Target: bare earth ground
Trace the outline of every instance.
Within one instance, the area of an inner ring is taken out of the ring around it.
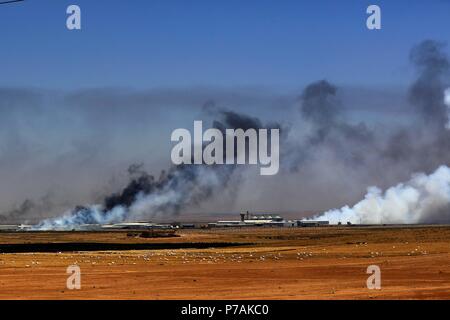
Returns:
[[[17,243],[82,242],[137,243],[236,242],[246,244],[237,247],[198,249],[176,249],[46,253],[0,253],[0,299],[253,299],[450,299],[450,227],[417,227],[397,228],[381,227],[338,227],[281,229],[275,228],[220,229],[212,230],[179,230],[181,237],[150,239],[128,237],[126,232],[0,233],[0,244]],[[75,263],[81,267],[81,290],[67,290],[66,285],[66,267]],[[382,290],[370,290],[366,288],[367,267],[374,264],[381,268]]]

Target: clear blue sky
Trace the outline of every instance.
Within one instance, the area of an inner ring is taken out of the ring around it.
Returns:
[[[0,6],[0,86],[28,86],[61,89],[72,89],[90,87],[123,86],[140,88],[159,87],[222,86],[251,86],[298,87],[315,80],[325,78],[340,84],[361,85],[407,85],[411,76],[408,61],[408,52],[413,45],[428,38],[444,41],[450,40],[450,0],[345,1],[257,0],[134,0],[130,1],[102,0],[26,0],[25,2]],[[379,4],[382,9],[382,31],[370,31],[365,28],[366,9],[369,4]],[[65,28],[66,9],[69,4],[78,4],[82,11],[82,31],[70,31]]]

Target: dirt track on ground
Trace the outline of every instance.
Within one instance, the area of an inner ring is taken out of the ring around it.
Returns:
[[[170,249],[142,250],[39,253],[0,253],[0,299],[245,299],[450,299],[450,227],[359,228],[355,227],[331,227],[326,228],[295,228],[291,229],[263,228],[203,230],[179,230],[180,237],[151,239],[128,237],[126,232],[10,233],[0,232],[0,244],[33,244],[79,242],[124,243],[171,244]],[[66,267],[73,264],[81,267],[81,290],[69,290],[66,286]],[[366,272],[368,265],[378,265],[381,269],[381,290],[369,290],[365,283],[369,276]],[[241,243],[236,247],[208,248],[176,248],[176,243]]]

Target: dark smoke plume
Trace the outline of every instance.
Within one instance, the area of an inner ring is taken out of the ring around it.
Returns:
[[[444,92],[449,86],[449,60],[442,43],[427,40],[411,49],[410,60],[417,74],[408,92],[408,115],[412,115],[408,122],[400,125],[382,126],[373,126],[368,119],[350,118],[340,95],[341,89],[326,80],[314,82],[305,87],[299,98],[299,108],[296,112],[302,117],[301,123],[265,123],[256,117],[218,108],[213,101],[208,101],[203,110],[212,119],[212,126],[224,132],[225,128],[236,129],[281,128],[281,170],[302,177],[313,172],[327,183],[326,188],[340,193],[335,187],[329,187],[330,164],[341,169],[343,180],[348,179],[347,186],[362,186],[356,182],[364,181],[364,187],[378,181],[391,185],[398,181],[407,181],[406,177],[413,172],[424,172],[420,179],[411,178],[406,188],[401,185],[388,189],[388,194],[382,194],[381,189],[370,189],[368,195],[373,201],[365,201],[355,209],[332,211],[333,220],[337,221],[346,217],[341,214],[348,214],[357,223],[359,218],[372,221],[360,212],[374,212],[364,207],[382,201],[389,204],[381,217],[387,221],[421,222],[440,221],[441,214],[433,211],[433,205],[428,206],[425,213],[413,208],[417,214],[413,217],[407,215],[412,209],[389,220],[386,216],[396,202],[397,196],[414,206],[421,201],[413,201],[409,198],[417,194],[426,194],[426,199],[442,199],[440,195],[428,193],[426,181],[447,184],[448,170],[444,167],[435,174],[428,175],[442,165],[450,165],[450,144],[448,107],[444,99]],[[158,175],[152,176],[144,170],[142,164],[129,167],[130,181],[121,191],[109,195],[98,205],[76,208],[62,217],[44,221],[39,228],[69,228],[85,223],[104,223],[145,218],[161,214],[177,214],[190,205],[199,204],[211,198],[227,187],[230,180],[239,166],[227,165],[215,165],[211,166],[187,165],[172,167]],[[290,135],[300,126],[306,126],[300,137]],[[438,210],[447,207],[444,196]],[[317,197],[329,198],[328,193]],[[320,161],[326,162],[326,169]]]
[[[382,151],[382,155],[393,162],[409,164],[411,171],[423,171],[427,172],[436,168],[441,165],[450,163],[450,133],[448,129],[448,107],[445,103],[444,93],[450,82],[450,65],[448,56],[444,51],[444,44],[430,40],[426,40],[413,48],[410,54],[410,59],[417,72],[417,77],[409,90],[408,98],[412,106],[412,112],[419,121],[410,127],[403,128],[392,134],[387,140],[386,148]]]
[[[51,208],[53,204],[52,203],[50,194],[48,194],[43,197],[37,201],[34,201],[30,199],[25,199],[20,205],[13,209],[7,212],[3,212],[0,216],[0,221],[9,223],[14,222],[22,222],[27,220],[32,214],[39,213],[43,213]]]
[[[226,188],[233,172],[237,169],[237,165],[213,165],[209,166],[203,165],[185,165],[173,166],[167,171],[162,171],[158,179],[147,173],[141,164],[133,164],[128,169],[131,181],[119,192],[105,197],[103,204],[86,207],[80,205],[62,217],[54,219],[48,219],[37,225],[35,229],[63,228],[61,229],[75,228],[84,224],[107,223],[124,221],[131,218],[150,217],[162,214],[178,214],[182,208],[194,204],[198,204],[214,195],[218,190]],[[225,134],[225,129],[241,129],[246,130],[251,128],[255,129],[266,128],[258,118],[249,116],[226,110],[218,110],[217,119],[213,121],[213,127]],[[222,156],[226,159],[226,148]]]
[[[410,59],[417,72],[417,78],[409,90],[409,100],[412,106],[412,111],[417,117],[419,121],[411,126],[399,129],[388,137],[386,147],[381,153],[381,161],[391,167],[400,167],[408,169],[410,173],[417,172],[408,181],[398,184],[383,191],[375,186],[369,187],[364,199],[352,206],[345,206],[340,209],[329,210],[315,219],[325,219],[335,223],[348,221],[354,223],[448,223],[450,219],[450,169],[448,165],[450,161],[450,141],[448,109],[450,107],[446,95],[448,91],[450,64],[447,54],[443,51],[444,45],[435,41],[427,40],[413,48],[410,55]],[[426,174],[433,169],[432,173]]]
[[[336,98],[337,88],[324,79],[315,83],[308,85],[304,90],[301,96],[301,113],[306,120],[311,122],[321,129],[327,129],[335,125],[338,119],[337,119],[340,112],[338,102]]]
[[[314,160],[315,151],[320,148],[325,148],[333,152],[337,158],[341,159],[351,165],[360,165],[364,164],[367,148],[374,143],[374,136],[364,123],[352,124],[347,122],[343,113],[341,104],[337,96],[338,88],[324,79],[310,84],[305,88],[300,98],[300,112],[306,124],[310,125],[310,130],[307,134],[305,140],[298,144],[291,144],[290,150],[290,154],[286,157],[288,166],[294,171],[300,169],[306,162]]]
[[[447,108],[444,103],[443,94],[449,79],[450,64],[447,56],[443,50],[444,44],[429,40],[426,40],[412,49],[410,56],[411,61],[417,69],[418,75],[417,79],[410,89],[410,102],[416,107],[427,126],[443,128],[448,121]]]

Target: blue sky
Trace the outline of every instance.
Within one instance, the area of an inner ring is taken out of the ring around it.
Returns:
[[[61,89],[120,86],[138,88],[207,86],[230,87],[263,86],[279,88],[298,88],[312,81],[325,78],[342,85],[385,86],[407,86],[412,74],[408,62],[408,52],[412,46],[427,38],[445,41],[450,40],[450,1],[442,0],[420,1],[361,1],[357,0],[339,1],[210,0],[151,0],[116,1],[96,0],[26,0],[25,2],[0,6],[0,86],[15,87],[35,87]],[[370,31],[365,28],[366,9],[369,4],[379,4],[382,9],[382,31]],[[65,28],[66,9],[69,4],[78,4],[82,11],[82,31],[70,31]]]

